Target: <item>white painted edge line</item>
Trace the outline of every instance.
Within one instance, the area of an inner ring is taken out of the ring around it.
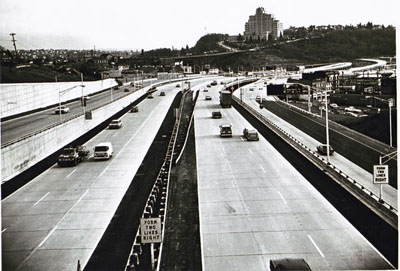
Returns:
[[[286,206],[287,204],[287,202],[283,196],[280,192],[281,191],[277,191],[277,192],[282,200],[285,204]]]
[[[35,206],[40,202],[46,197],[47,197],[47,195],[51,192],[47,192],[44,196],[37,201],[33,206]]]
[[[6,231],[7,229],[8,228],[4,228],[1,232],[2,233]]]
[[[261,164],[259,165],[261,169],[263,172],[263,173],[267,173],[266,172],[262,165]]]
[[[319,253],[323,258],[325,258],[324,254],[322,252],[313,239],[310,235],[307,235],[310,240]]]
[[[249,154],[253,154],[253,151],[250,149],[247,150],[251,153]]]
[[[66,178],[68,178],[78,169],[74,169],[73,171],[66,176]]]

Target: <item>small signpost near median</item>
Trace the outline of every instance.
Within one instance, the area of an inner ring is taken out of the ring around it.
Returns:
[[[388,165],[374,165],[373,168],[373,183],[376,184],[380,184],[380,194],[379,201],[382,201],[382,184],[388,184],[389,182],[389,169]]]
[[[150,247],[151,261],[152,270],[156,270],[154,268],[154,243],[161,243],[162,241],[161,220],[161,218],[141,218],[140,223],[141,244],[146,244],[150,243]]]

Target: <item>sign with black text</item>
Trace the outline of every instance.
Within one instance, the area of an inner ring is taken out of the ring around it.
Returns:
[[[162,242],[161,223],[161,219],[159,218],[141,218],[140,222],[141,236],[141,242],[142,244],[147,243],[158,243]]]
[[[389,177],[388,179],[389,174],[389,170],[388,165],[374,165],[373,168],[373,183],[378,184],[385,184],[389,183]]]

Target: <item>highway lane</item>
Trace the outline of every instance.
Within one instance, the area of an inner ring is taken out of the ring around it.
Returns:
[[[269,259],[288,257],[302,257],[308,262],[313,270],[358,269],[391,269],[392,267],[376,250],[331,204],[266,141],[262,136],[258,142],[246,142],[242,135],[242,128],[251,128],[250,124],[233,109],[220,109],[217,88],[214,88],[207,93],[201,93],[195,108],[195,123],[200,215],[200,228],[204,270],[269,270]],[[233,125],[233,138],[220,138],[218,125],[227,122]],[[212,110],[221,110],[222,119],[211,119]],[[210,102],[204,99],[204,95],[210,95],[214,98]]]
[[[158,89],[166,91],[166,96],[159,96],[159,90],[155,93],[153,99],[145,99],[139,105],[139,113],[128,113],[122,117],[123,127],[118,130],[112,130],[106,129],[85,144],[91,151],[91,156],[76,167],[61,168],[55,165],[23,187],[2,201],[2,244],[3,270],[14,270],[18,267],[22,270],[75,270],[79,258],[84,267],[91,255],[113,216],[119,203],[142,161],[168,110],[175,95],[181,89],[172,84]],[[111,141],[114,149],[114,157],[107,161],[94,161],[92,155],[94,146],[100,142]]]

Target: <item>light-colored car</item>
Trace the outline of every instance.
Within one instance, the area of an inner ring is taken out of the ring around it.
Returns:
[[[258,141],[259,139],[258,132],[255,130],[250,130],[246,128],[243,130],[243,134],[244,136],[247,140],[248,141]]]
[[[232,137],[232,125],[230,124],[223,124],[219,126],[220,130],[220,137]]]
[[[256,96],[256,100],[255,98],[256,102],[261,103],[261,96]]]
[[[113,150],[111,142],[102,142],[104,143],[100,143],[94,147],[94,159],[96,160],[105,159],[109,159],[111,158],[113,154]]]
[[[69,108],[65,106],[60,106],[55,109],[55,114],[60,114],[61,111],[61,114],[64,114],[69,112]]]
[[[118,129],[122,127],[122,121],[119,119],[115,119],[111,121],[109,125],[109,129]]]

